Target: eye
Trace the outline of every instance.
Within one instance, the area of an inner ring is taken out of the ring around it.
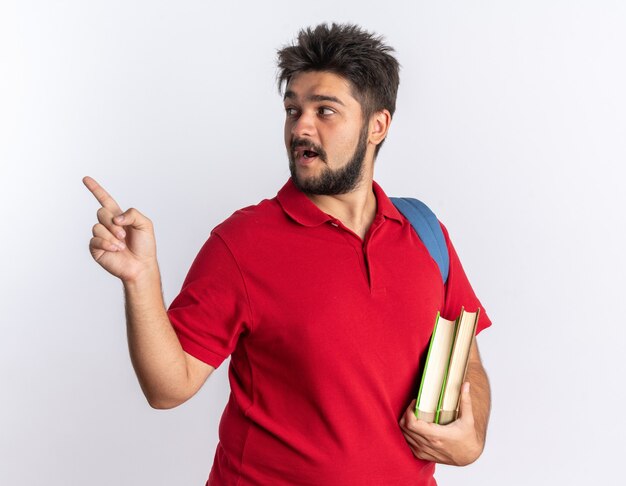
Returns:
[[[321,107],[318,109],[318,113],[323,116],[328,116],[334,114],[335,112],[334,110],[328,107]]]
[[[285,110],[286,116],[289,117],[296,117],[298,113],[298,111],[296,108],[290,107],[286,107]]]

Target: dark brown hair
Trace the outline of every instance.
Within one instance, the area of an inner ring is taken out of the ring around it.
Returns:
[[[310,71],[326,71],[334,73],[348,80],[352,85],[355,97],[360,102],[365,120],[368,120],[373,113],[385,109],[394,115],[399,79],[399,63],[392,54],[395,50],[384,43],[382,37],[372,34],[353,24],[333,24],[329,27],[326,23],[300,30],[296,42],[283,48],[278,51],[278,85],[280,93],[293,77],[300,73]]]

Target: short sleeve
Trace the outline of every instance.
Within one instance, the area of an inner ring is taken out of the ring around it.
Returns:
[[[183,348],[187,353],[216,368],[232,353],[241,334],[249,330],[250,324],[249,302],[242,275],[235,259],[225,243],[214,231],[196,257],[190,269],[179,294],[173,301],[168,310],[168,315]]]
[[[448,278],[445,287],[445,301],[442,316],[448,319],[454,319],[459,315],[462,307],[469,312],[474,312],[480,307],[480,313],[479,320],[477,324],[476,334],[491,325],[491,321],[481,303],[475,294],[471,286],[454,247],[451,242],[446,228],[441,224],[446,241],[449,254],[450,264]]]

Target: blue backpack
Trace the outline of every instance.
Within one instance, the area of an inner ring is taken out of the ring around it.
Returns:
[[[428,250],[431,256],[437,264],[441,273],[444,285],[447,281],[449,269],[449,257],[444,235],[438,220],[434,213],[422,202],[416,199],[410,198],[400,198],[392,197],[391,200],[396,207],[409,221],[420,239]]]

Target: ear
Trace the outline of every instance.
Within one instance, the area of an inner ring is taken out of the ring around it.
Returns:
[[[369,135],[368,142],[378,146],[386,137],[391,123],[391,115],[389,111],[384,108],[383,110],[376,112],[370,117],[369,126]]]

